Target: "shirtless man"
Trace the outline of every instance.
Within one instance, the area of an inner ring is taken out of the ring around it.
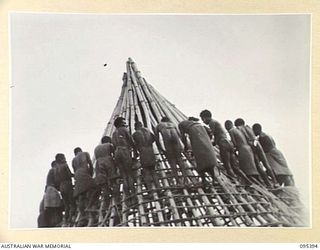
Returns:
[[[57,176],[59,188],[59,190],[63,199],[65,210],[65,222],[70,223],[71,223],[73,219],[74,219],[76,206],[75,201],[73,197],[73,190],[72,179],[73,175],[70,170],[67,164],[66,159],[64,154],[60,153],[56,154],[55,158],[57,165],[56,170],[57,168]]]
[[[123,185],[124,195],[128,196],[134,193],[134,179],[132,171],[132,167],[133,163],[132,161],[131,150],[133,149],[135,157],[137,153],[135,149],[133,140],[126,126],[125,119],[119,116],[114,122],[116,129],[113,133],[112,138],[112,143],[115,148],[115,162],[120,171],[120,174],[123,179]]]
[[[277,180],[280,185],[289,186],[294,186],[294,181],[293,176],[289,168],[285,158],[281,151],[276,148],[276,145],[272,137],[262,131],[262,126],[259,124],[254,124],[252,128],[256,136],[258,136],[258,139],[266,155],[268,161],[273,170],[274,170],[275,174]]]
[[[226,169],[227,173],[230,177],[236,177],[233,170],[232,169],[236,167],[232,165],[233,146],[227,138],[226,132],[220,123],[212,118],[212,113],[208,110],[203,110],[200,114],[200,116],[203,122],[210,127],[214,137],[214,144],[219,146],[220,154],[221,159],[224,167]]]
[[[185,150],[188,150],[188,146],[186,136],[188,133],[190,140],[192,149],[194,157],[195,157],[196,165],[197,170],[204,184],[206,182],[205,177],[205,172],[209,173],[212,177],[214,183],[215,176],[214,171],[214,167],[218,166],[216,155],[206,131],[202,125],[194,120],[195,119],[191,119],[180,122],[178,126],[182,136],[182,141],[185,146]]]
[[[155,140],[153,133],[151,133],[149,129],[143,127],[142,123],[138,121],[138,122],[135,123],[135,132],[133,135],[133,139],[140,156],[140,162],[143,169],[143,176],[148,190],[151,191],[152,189],[152,183],[154,183],[156,188],[160,189],[159,179],[158,178],[156,173],[155,172],[156,160],[153,149],[152,145]]]
[[[266,185],[270,187],[272,186],[268,178],[268,174],[270,176],[272,180],[274,185],[277,185],[277,181],[276,179],[273,171],[269,164],[265,154],[259,142],[257,141],[253,131],[248,125],[245,125],[245,121],[241,118],[239,118],[235,120],[234,125],[242,132],[246,139],[248,143],[251,147],[253,151],[254,155],[255,163],[258,170]],[[266,170],[265,172],[263,168],[262,169],[261,163],[262,163]]]
[[[239,164],[240,168],[249,179],[253,178],[259,181],[260,181],[260,176],[255,164],[254,157],[252,150],[247,141],[244,135],[238,129],[234,127],[232,121],[228,120],[225,123],[225,127],[229,134],[233,143],[233,144],[238,152]],[[246,178],[246,185],[252,184]]]
[[[62,213],[63,209],[63,203],[60,197],[58,190],[58,184],[56,170],[57,164],[54,160],[51,164],[51,168],[48,173],[47,176],[46,182],[45,193],[43,200],[44,213],[43,214],[47,227],[55,227],[59,226],[62,221],[63,217]]]
[[[75,156],[72,161],[72,165],[74,172],[75,182],[74,197],[78,199],[78,206],[80,213],[81,217],[85,216],[85,204],[87,199],[91,196],[92,192],[95,192],[96,186],[92,177],[93,175],[93,167],[91,159],[89,153],[83,152],[81,148],[77,147],[74,151]],[[82,225],[80,221],[79,224]]]
[[[118,203],[119,201],[119,186],[116,180],[118,178],[117,171],[114,161],[114,147],[109,136],[103,136],[101,140],[101,144],[96,147],[94,153],[96,159],[95,172],[95,182],[97,186],[96,190],[91,197],[88,206],[89,208],[93,204],[96,199],[97,201],[102,191],[104,201],[107,208],[109,207],[112,196],[115,198],[115,202]]]
[[[180,139],[181,137],[180,133],[176,126],[166,117],[163,117],[160,123],[156,126],[155,131],[155,137],[159,150],[165,153],[167,159],[172,171],[174,177],[177,183],[184,184],[179,181],[179,177],[177,167],[177,163],[179,166],[181,171],[184,178],[184,183],[186,183],[186,179],[187,175],[185,172],[184,165],[182,158],[183,147]],[[159,134],[161,134],[163,140],[165,151],[162,147],[160,141]]]

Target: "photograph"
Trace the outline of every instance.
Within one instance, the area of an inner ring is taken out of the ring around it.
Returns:
[[[10,110],[9,209],[9,229],[35,229],[52,228],[56,230],[101,227],[149,227],[249,228],[312,228],[311,109],[311,14],[145,14],[120,14],[23,12],[13,11],[8,14],[10,67]]]

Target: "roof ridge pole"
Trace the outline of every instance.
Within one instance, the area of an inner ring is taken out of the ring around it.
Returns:
[[[142,189],[141,175],[141,171],[140,167],[137,171],[137,190],[138,196],[137,194],[138,203],[139,221],[142,226],[145,226],[147,223],[147,218],[148,218],[144,210],[144,208],[142,204],[143,202],[141,193]],[[129,98],[130,114],[130,118],[129,123],[131,128],[130,130],[132,135],[134,130],[135,116],[135,109],[133,99],[133,90],[131,78],[130,62],[128,60],[127,64],[128,80],[128,85],[129,89],[128,92]]]
[[[132,78],[132,81],[136,91],[137,97],[138,95],[138,101],[140,101],[142,108],[143,113],[146,120],[146,126],[152,131],[150,116],[148,110],[146,103],[146,101],[143,97],[141,91],[135,78],[134,74],[131,74]],[[132,64],[133,62],[131,58],[129,58],[129,62]],[[132,73],[131,70],[132,70],[130,66],[130,73]]]
[[[127,81],[128,87],[129,106],[130,114],[130,118],[128,123],[130,126],[130,131],[132,135],[134,131],[135,115],[133,100],[133,88],[131,78],[130,64],[128,62],[127,64],[127,71],[128,76],[129,76]]]

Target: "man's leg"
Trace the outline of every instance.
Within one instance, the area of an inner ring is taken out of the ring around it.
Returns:
[[[78,198],[78,205],[79,211],[81,216],[84,216],[85,214],[85,202],[86,196],[85,198],[86,194],[84,193],[83,193],[79,195]]]
[[[151,195],[152,187],[152,178],[151,174],[150,167],[144,167],[143,170],[143,178],[148,191],[150,192]]]
[[[178,164],[182,174],[183,178],[183,183],[186,184],[187,184],[187,180],[188,176],[187,171],[186,171],[184,162],[181,156],[181,152],[178,156],[177,154],[177,164]]]
[[[212,183],[214,186],[215,182],[215,175],[214,166],[210,167],[207,169],[208,174],[212,177]]]
[[[70,218],[69,219],[70,213],[70,206],[68,196],[69,195],[65,192],[61,192],[61,194],[63,201],[64,205],[64,209],[65,213],[64,214],[64,221],[67,223],[68,222]]]
[[[227,143],[228,142],[221,142],[219,145],[221,159],[224,167],[227,172],[227,174],[231,177],[235,178],[236,177],[234,172],[233,171],[231,167],[231,153],[230,151],[232,150]]]
[[[273,182],[273,184],[278,184],[278,183],[273,170],[270,165],[268,161],[260,143],[258,143],[256,147],[256,152],[258,156],[258,157],[266,169],[268,174],[269,174]]]
[[[171,169],[172,175],[176,181],[176,184],[182,184],[181,179],[180,181],[179,176],[177,168],[177,159],[172,157],[173,158],[167,158],[169,164]],[[174,185],[173,179],[172,177],[172,182]]]
[[[151,175],[154,183],[157,189],[161,189],[160,183],[157,172],[156,171],[155,166],[154,166],[151,172]]]
[[[96,188],[92,188],[92,189],[88,191],[89,203],[88,201],[87,209],[91,209],[95,202],[98,200],[101,193],[101,188],[100,186],[96,186]]]
[[[111,183],[112,182],[108,181],[109,182],[101,186],[103,201],[105,203],[105,207],[108,209],[110,205],[112,196],[112,188]]]
[[[263,169],[261,165],[259,156],[258,155],[256,147],[251,146],[253,147],[252,148],[254,155],[254,159],[256,167],[259,173],[263,180],[263,182],[267,187],[271,187],[272,186],[270,180],[268,178],[267,174]]]

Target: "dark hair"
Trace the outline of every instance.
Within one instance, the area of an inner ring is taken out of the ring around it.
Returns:
[[[135,122],[134,126],[135,128],[139,127],[143,127],[143,125],[140,121],[136,121],[138,122]]]
[[[199,121],[199,119],[195,117],[188,117],[188,120],[191,121],[195,121],[195,122]]]
[[[111,143],[111,137],[107,136],[103,136],[101,140],[101,143]]]
[[[75,156],[78,152],[82,152],[82,149],[80,147],[76,147],[74,150],[74,152]]]
[[[260,124],[256,123],[252,126],[252,128],[253,130],[259,132],[263,131],[262,130],[262,126]]]
[[[168,117],[164,116],[163,118],[162,116],[161,122],[170,122],[170,119]]]
[[[65,155],[61,153],[57,153],[59,154],[56,154],[55,159],[56,161],[61,162],[63,159],[64,161]]]
[[[121,126],[122,124],[124,120],[125,122],[125,118],[121,117],[117,117],[114,122],[114,126],[117,128]]]
[[[51,167],[55,167],[53,166],[57,164],[57,161],[55,160],[51,162]]]
[[[240,126],[245,125],[245,121],[241,118],[239,118],[235,120],[234,123],[235,126]]]
[[[211,112],[208,110],[205,110],[201,111],[200,115],[201,119],[203,117],[207,117],[211,118],[212,116]]]
[[[225,127],[228,131],[228,128],[232,128],[233,126],[233,122],[230,120],[226,120],[224,124]]]

